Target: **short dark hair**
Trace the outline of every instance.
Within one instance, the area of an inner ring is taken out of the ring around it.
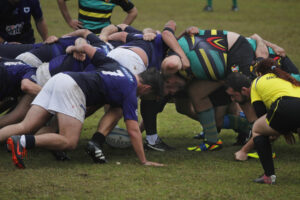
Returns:
[[[152,91],[155,95],[162,96],[163,94],[163,87],[164,79],[162,73],[155,68],[154,67],[150,67],[152,68],[149,68],[145,71],[139,74],[140,78],[141,78],[141,82],[144,84],[150,85],[152,89]]]
[[[235,91],[240,92],[241,92],[243,86],[244,87],[250,88],[251,84],[251,80],[245,75],[237,72],[233,72],[228,75],[226,79],[225,84],[227,88],[230,87],[234,89]]]

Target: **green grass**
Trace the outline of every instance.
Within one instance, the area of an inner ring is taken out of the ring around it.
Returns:
[[[77,149],[67,153],[72,159],[68,162],[57,162],[48,151],[40,149],[31,150],[26,161],[27,170],[19,170],[14,167],[11,161],[11,155],[1,148],[0,153],[0,199],[119,199],[232,199],[299,199],[300,173],[299,161],[300,149],[299,144],[288,146],[282,138],[274,144],[274,150],[278,156],[275,162],[277,177],[277,184],[272,186],[255,184],[250,181],[263,172],[258,160],[250,160],[246,162],[235,162],[232,154],[240,148],[231,145],[235,140],[236,134],[228,130],[223,130],[220,135],[224,143],[224,148],[220,151],[203,153],[187,152],[185,147],[195,145],[199,142],[191,138],[201,130],[199,124],[177,113],[173,104],[169,104],[165,109],[163,113],[159,115],[158,124],[159,134],[165,142],[177,148],[176,150],[162,153],[149,151],[145,152],[148,159],[166,164],[164,168],[144,167],[140,165],[134,152],[131,148],[123,150],[115,149],[105,146],[104,150],[110,163],[103,165],[93,164],[84,151],[84,146],[95,130],[98,119],[103,115],[101,110],[86,120],[80,141]],[[264,38],[285,48],[288,54],[297,66],[300,66],[300,42],[299,37],[300,33],[299,18],[300,2],[296,0],[263,0],[239,1],[240,12],[230,12],[231,0],[214,0],[214,13],[206,13],[202,11],[206,0],[167,0],[163,1],[153,0],[133,0],[139,11],[139,16],[133,25],[138,28],[151,27],[161,30],[167,20],[174,19],[178,26],[177,34],[190,25],[195,25],[205,29],[213,28],[230,30],[247,36],[256,32]],[[60,36],[71,30],[64,21],[54,0],[41,0],[48,26],[49,33]],[[112,21],[119,24],[125,16],[118,7],[114,13]],[[74,17],[76,17],[77,1],[67,1],[68,6]],[[120,126],[125,126],[122,121]]]

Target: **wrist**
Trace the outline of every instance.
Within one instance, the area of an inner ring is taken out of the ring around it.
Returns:
[[[148,161],[146,160],[142,161],[141,162],[142,165],[146,165]]]

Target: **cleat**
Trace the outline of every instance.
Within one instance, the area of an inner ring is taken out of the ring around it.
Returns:
[[[107,162],[101,148],[99,144],[93,141],[89,141],[86,147],[86,151],[91,157],[95,163],[105,163]]]
[[[213,10],[213,8],[212,7],[207,5],[207,7],[206,5],[203,9],[203,11],[209,12],[212,12]]]
[[[195,139],[205,139],[205,134],[202,130],[201,132],[193,137]]]
[[[255,183],[270,184],[275,184],[276,180],[276,175],[266,176],[265,174],[263,175],[262,176],[258,178],[253,180]]]
[[[239,10],[237,6],[233,6],[231,10],[234,12],[237,12]]]
[[[259,158],[259,156],[257,152],[253,152],[255,153],[249,153],[246,155],[250,158],[260,159]],[[276,158],[276,154],[274,153],[272,153],[272,157],[273,159]]]
[[[149,149],[163,152],[168,150],[172,150],[175,148],[171,147],[165,143],[158,137],[154,144],[153,145],[148,142],[146,138],[145,143],[145,145],[144,143],[145,148]]]
[[[7,145],[10,147],[7,149],[11,149],[12,155],[12,159],[15,166],[21,169],[24,169],[25,167],[25,165],[23,159],[27,154],[27,150],[21,146],[20,141],[21,136],[12,136],[7,139]]]
[[[212,143],[204,142],[197,146],[192,147],[188,147],[187,150],[192,151],[200,152],[201,151],[213,151],[218,150],[222,148],[222,141],[219,139],[216,143]]]
[[[69,156],[67,155],[65,151],[51,151],[52,155],[57,159],[55,160],[62,161],[66,161],[71,160]]]

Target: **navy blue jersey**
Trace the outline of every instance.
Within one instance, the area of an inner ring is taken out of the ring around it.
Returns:
[[[141,34],[128,34],[126,40],[126,44],[122,46],[133,47],[138,47],[144,50],[148,57],[148,66],[146,67],[154,67],[158,70],[160,70],[162,60],[163,60],[165,56],[168,49],[168,47],[163,41],[161,34],[157,34],[156,38],[155,39],[151,41],[147,41],[143,40],[143,35]]]
[[[132,27],[133,26],[128,25],[128,27],[127,25],[124,31],[128,33],[134,33],[139,34],[143,34],[143,32]]]
[[[68,46],[73,45],[74,45],[75,41],[78,37],[61,37],[63,38],[59,38],[58,41],[52,44],[43,44],[40,48],[32,49],[30,52],[40,59],[43,62],[48,62],[52,59],[58,56],[66,54],[65,53],[65,51]]]
[[[121,41],[109,41],[109,44],[106,43],[99,38],[96,34],[92,33],[87,36],[87,40],[91,45],[95,47],[99,50],[101,50],[106,56],[108,52],[120,45],[125,44]]]
[[[0,35],[4,40],[9,41],[14,41],[22,43],[27,43],[27,44],[35,42],[33,30],[31,24],[31,16],[33,16],[35,20],[39,21],[42,17],[42,11],[40,5],[39,0],[20,0],[20,2],[15,5],[13,5],[6,0],[0,0]]]
[[[51,76],[53,76],[58,73],[61,72],[69,71],[76,72],[80,72],[85,71],[85,68],[89,66],[88,70],[86,71],[91,71],[95,70],[95,67],[91,64],[91,60],[87,57],[85,61],[79,61],[73,58],[73,55],[69,54],[65,55],[67,54],[56,57],[49,62],[49,69]]]
[[[21,81],[24,79],[28,79],[34,82],[36,82],[36,68],[31,67],[31,66],[26,64],[23,62],[18,60],[12,59],[1,58],[0,61],[0,100],[2,100],[7,97],[16,97],[20,95],[21,93]]]
[[[119,63],[112,59],[99,52],[96,52],[92,60],[92,62],[95,66],[99,66],[97,70],[93,72],[81,72],[77,73],[71,72],[67,72],[76,82],[82,90],[85,95],[86,99],[86,106],[110,104],[111,106],[120,107],[123,109],[124,120],[137,120],[137,99],[136,94],[137,86],[137,82],[133,74],[130,73],[130,71],[120,65]]]
[[[19,55],[28,51],[30,51],[34,49],[38,48],[42,46],[42,43],[30,44],[14,44],[8,43],[6,44],[0,44],[0,57],[11,58],[11,59],[15,58]]]

